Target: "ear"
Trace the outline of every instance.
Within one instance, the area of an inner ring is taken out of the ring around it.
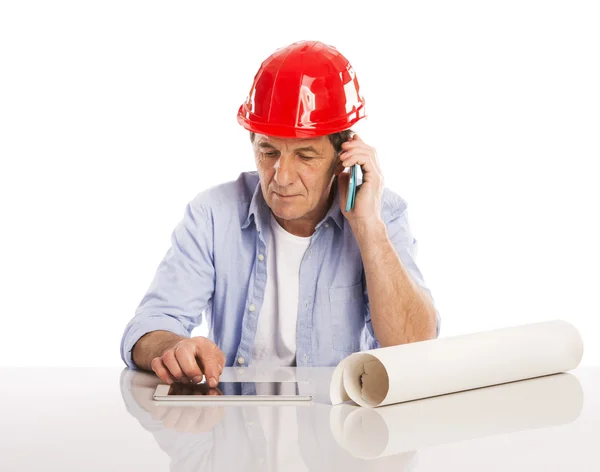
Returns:
[[[336,163],[334,169],[334,175],[339,176],[345,169],[342,162],[339,157],[336,157]]]

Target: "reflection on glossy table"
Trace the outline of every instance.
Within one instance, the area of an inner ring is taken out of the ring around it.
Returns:
[[[600,440],[600,367],[581,367],[573,372],[373,409],[360,408],[349,404],[331,406],[328,393],[332,368],[280,368],[268,370],[226,368],[221,380],[240,381],[267,380],[309,380],[315,400],[307,405],[205,406],[196,403],[170,404],[153,401],[152,396],[159,379],[146,372],[106,368],[2,368],[3,387],[0,394],[0,415],[3,434],[0,471],[60,470],[65,471],[291,471],[438,471],[443,470],[478,471],[599,471],[600,467],[597,451]]]

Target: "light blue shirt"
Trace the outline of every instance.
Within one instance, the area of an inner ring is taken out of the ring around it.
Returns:
[[[172,244],[161,263],[149,288],[124,332],[121,343],[121,357],[129,367],[135,369],[131,350],[140,337],[151,331],[164,330],[186,337],[200,324],[204,311],[208,325],[209,337],[225,353],[227,366],[250,365],[258,319],[262,307],[267,279],[267,260],[269,256],[270,210],[263,197],[257,172],[243,172],[236,180],[209,189],[200,193],[187,205],[183,219],[174,229],[171,239]],[[335,199],[328,213],[316,227],[300,266],[296,338],[296,366],[333,366],[353,352],[381,347],[373,332],[365,275],[359,248],[350,226],[339,208],[339,190],[335,184]],[[409,228],[405,200],[387,188],[383,192],[381,216],[386,225],[388,235],[402,262],[414,281],[432,296],[415,261],[417,242]],[[438,314],[437,335],[440,328],[440,319]]]

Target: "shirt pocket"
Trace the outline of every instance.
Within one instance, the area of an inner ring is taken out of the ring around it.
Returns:
[[[329,288],[329,295],[330,315],[332,327],[332,345],[335,350],[351,352],[355,352],[360,350],[360,341],[362,330],[365,324],[364,313],[364,304],[362,283],[347,287]]]

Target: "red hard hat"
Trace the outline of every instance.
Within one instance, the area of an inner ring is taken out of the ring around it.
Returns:
[[[237,120],[247,130],[262,134],[281,137],[302,138],[327,135],[348,129],[365,116],[364,99],[360,94],[358,82],[353,69],[346,58],[335,48],[317,41],[301,41],[279,49],[263,62],[255,77],[248,98],[239,108]]]

